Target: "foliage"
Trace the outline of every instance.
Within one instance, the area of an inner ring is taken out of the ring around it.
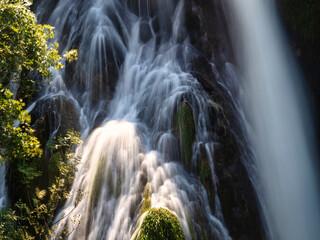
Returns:
[[[72,62],[78,60],[78,53],[77,49],[73,49],[69,51],[66,51],[64,55],[62,56],[70,62]]]
[[[61,68],[62,67],[60,55],[58,53],[58,43],[53,43],[48,46],[48,40],[54,38],[54,31],[52,26],[37,24],[36,18],[29,8],[31,3],[26,0],[0,0],[0,82],[6,85],[13,82],[18,82],[20,85],[20,90],[23,91],[23,96],[27,95],[33,92],[33,83],[32,76],[38,73],[41,77],[46,78],[50,76],[49,67]]]
[[[143,221],[140,230],[140,232],[137,239],[142,240],[157,240],[161,239],[172,240],[184,240],[185,237],[180,224],[178,220],[174,214],[170,211],[164,208],[151,208],[148,212]]]
[[[19,228],[16,223],[18,216],[17,218],[16,212],[8,208],[4,208],[6,209],[0,209],[0,240],[9,240],[13,239],[17,240],[24,239],[30,239],[30,236],[24,236],[24,232],[28,232],[26,231],[26,227],[19,226]]]
[[[54,153],[55,160],[58,171],[53,181],[47,189],[40,189],[37,185],[31,197],[32,201],[30,204],[19,200],[15,205],[15,210],[7,209],[0,212],[0,234],[4,237],[0,237],[0,239],[48,239],[52,234],[51,229],[54,224],[53,220],[55,211],[59,205],[70,196],[70,192],[68,189],[73,181],[78,161],[73,150],[74,144],[79,144],[81,141],[78,134],[77,134],[69,130],[65,137],[59,137],[56,141],[52,143],[50,147]],[[82,194],[78,192],[77,195],[78,202],[81,200]]]
[[[30,9],[31,2],[28,0],[0,0],[0,83],[6,86],[9,84],[19,83],[19,94],[25,98],[29,98],[34,92],[35,79],[40,79],[36,83],[41,85],[43,79],[51,77],[50,66],[59,69],[63,68],[61,60],[73,61],[77,60],[78,52],[74,49],[66,52],[62,59],[58,52],[58,48],[59,44],[56,42],[47,44],[54,36],[54,28],[49,25],[44,25],[38,24],[35,15]]]
[[[36,178],[40,176],[40,172],[37,170],[36,165],[42,154],[39,141],[33,135],[34,130],[30,129],[30,117],[27,112],[22,110],[24,105],[23,101],[13,100],[11,92],[0,84],[0,162],[3,163],[4,161],[8,162],[12,171],[12,179],[15,184],[16,191],[21,195],[25,197],[24,200],[28,199],[28,192],[31,186],[31,182]],[[15,124],[18,125],[16,121],[20,121],[20,126],[16,127]]]
[[[195,125],[192,112],[190,108],[186,103],[182,103],[180,107],[178,109],[175,116],[175,131],[180,140],[181,150],[183,153],[184,162],[189,169],[191,167],[192,153],[193,143],[195,140],[196,131],[195,129]]]
[[[320,2],[317,0],[307,0],[303,1],[299,0],[279,0],[280,6],[286,20],[293,28],[295,30],[301,34],[301,36],[310,42],[320,44],[320,31],[319,27],[320,21]]]
[[[74,154],[74,145],[80,143],[79,135],[73,132],[67,132],[66,137],[60,137],[49,146],[52,152],[52,156],[50,160],[49,185],[44,186],[41,180],[43,176],[41,164],[43,160],[41,145],[37,138],[33,135],[34,131],[30,126],[31,119],[27,112],[23,110],[25,105],[22,100],[15,100],[12,93],[7,89],[16,83],[19,87],[19,96],[31,97],[34,92],[35,79],[37,75],[37,84],[41,84],[42,80],[51,76],[50,67],[59,69],[63,67],[61,62],[64,58],[69,61],[77,60],[77,50],[67,51],[62,59],[58,53],[58,43],[52,43],[48,45],[48,41],[54,37],[54,31],[52,26],[38,24],[35,15],[29,9],[31,2],[27,0],[0,0],[0,163],[7,162],[9,166],[8,177],[11,186],[12,208],[2,209],[0,213],[0,239],[46,239],[50,234],[55,210],[70,194],[68,189],[73,180],[78,161]],[[79,203],[83,194],[78,191],[77,198]]]
[[[24,104],[22,101],[14,100],[12,97],[12,93],[6,88],[4,88],[0,83],[0,151],[0,160],[1,162],[5,161],[12,162],[16,159],[31,159],[40,157],[42,153],[38,140],[33,136],[32,137],[33,131],[29,126],[31,119],[27,112],[23,110]],[[20,127],[14,127],[15,123],[19,123],[15,121],[20,121]]]

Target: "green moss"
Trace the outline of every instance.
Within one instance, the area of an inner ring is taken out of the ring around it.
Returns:
[[[202,228],[202,232],[203,234],[201,238],[201,240],[208,240],[208,237],[206,232],[205,229]]]
[[[180,146],[182,153],[183,160],[185,164],[189,169],[191,168],[192,152],[193,144],[195,140],[196,133],[195,124],[192,112],[190,108],[186,103],[182,103],[180,107],[178,109],[175,116],[174,123],[175,134],[178,136],[180,142]]]
[[[187,222],[191,237],[192,240],[198,239],[196,237],[196,233],[191,217],[189,213],[186,214],[187,218]]]
[[[143,221],[137,239],[140,240],[160,240],[164,239],[169,240],[186,240],[180,224],[178,220],[174,214],[168,210],[163,208],[151,208],[148,212]]]
[[[144,191],[144,197],[142,205],[139,212],[139,217],[144,213],[147,211],[151,208],[151,203],[150,188],[150,184],[147,184]]]
[[[202,159],[200,169],[200,174],[199,172],[200,178],[200,180],[202,184],[206,190],[208,197],[209,203],[212,211],[214,211],[215,200],[214,196],[215,197],[213,192],[214,188],[212,181],[212,175],[209,164],[207,159]]]
[[[209,181],[211,176],[210,167],[207,162],[208,161],[203,161],[201,162],[200,173],[200,179],[203,184]]]
[[[97,169],[94,180],[94,184],[93,184],[90,196],[90,204],[92,208],[95,207],[98,201],[105,178],[104,176],[105,174],[104,169],[103,165],[104,166],[106,161],[105,158],[102,157],[99,162],[99,166]],[[112,188],[112,180],[111,182],[112,176],[112,172],[110,168],[107,175],[107,183],[110,188],[111,190]]]

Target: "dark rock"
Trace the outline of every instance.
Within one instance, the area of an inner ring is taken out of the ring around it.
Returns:
[[[216,143],[214,151],[215,172],[218,179],[217,190],[226,224],[233,239],[265,239],[265,234],[260,214],[258,200],[244,163],[242,160],[247,147],[245,142],[242,136],[240,123],[235,115],[235,109],[229,96],[223,88],[217,86],[211,91],[210,96],[215,105],[210,107],[210,117],[213,121],[214,140]]]
[[[146,20],[141,22],[140,25],[140,40],[145,43],[149,40],[150,40],[152,36],[151,27],[150,29],[151,22],[150,24],[147,18]]]
[[[211,1],[201,0],[188,0],[185,4],[185,25],[187,30],[189,34],[191,44],[197,48],[205,58],[210,59],[214,56],[217,60],[221,61],[225,61],[226,58],[232,59],[233,55],[232,50],[230,43],[230,39],[228,35],[228,27],[224,13],[224,7],[223,2],[220,2],[220,0]]]
[[[78,111],[73,101],[66,97],[61,95],[54,98],[39,100],[34,108],[31,113],[30,112],[33,121],[32,126],[36,131],[36,135],[42,144],[45,144],[53,134],[57,136],[66,134],[67,131],[72,129],[76,131],[80,131],[79,115]]]
[[[36,17],[39,19],[40,18],[47,22],[51,14],[54,10],[59,1],[60,0],[49,0],[45,2],[46,8],[50,11],[39,11],[42,13]],[[39,12],[38,10],[41,10],[38,8],[42,8],[43,1],[39,0],[33,0],[33,3],[31,7],[31,10],[34,12],[38,11]]]

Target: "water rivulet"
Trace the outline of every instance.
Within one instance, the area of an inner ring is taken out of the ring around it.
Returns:
[[[7,193],[6,183],[5,179],[6,173],[6,169],[5,165],[0,165],[0,208],[1,208],[7,205],[8,200]]]

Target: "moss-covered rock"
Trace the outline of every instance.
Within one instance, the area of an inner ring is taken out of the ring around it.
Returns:
[[[144,196],[142,204],[139,212],[139,216],[140,216],[144,213],[150,209],[151,205],[150,187],[150,184],[147,184],[144,191]]]
[[[183,102],[178,109],[175,115],[174,120],[174,129],[175,133],[179,140],[180,144],[180,148],[183,162],[188,169],[190,170],[192,166],[192,156],[193,144],[195,140],[196,132],[195,124],[191,108],[190,109],[189,105],[184,102]]]
[[[210,206],[210,207],[213,213],[215,210],[215,189],[214,185],[212,181],[212,175],[209,164],[207,159],[203,159],[200,164],[200,170],[199,177],[200,175],[200,180],[202,184],[206,190]]]
[[[170,211],[164,208],[151,208],[148,212],[144,218],[140,230],[136,239],[139,240],[160,240],[164,239],[169,240],[186,240],[180,224],[178,220],[174,214]]]
[[[112,192],[112,184],[110,180],[112,175],[111,171],[109,171],[107,175],[107,179],[104,178],[105,172],[104,173],[104,168],[102,167],[105,163],[105,159],[101,158],[99,162],[99,166],[95,175],[94,182],[94,183],[91,190],[90,199],[90,207],[93,208],[97,206],[98,200],[100,196],[104,181],[107,181],[109,188]]]

